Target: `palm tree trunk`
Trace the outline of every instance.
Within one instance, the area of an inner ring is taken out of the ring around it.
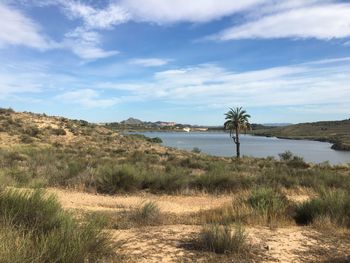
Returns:
[[[237,158],[240,158],[240,148],[239,133],[237,128],[236,131],[236,150]]]

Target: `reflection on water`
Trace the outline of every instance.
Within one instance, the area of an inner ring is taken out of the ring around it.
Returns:
[[[330,143],[302,140],[292,140],[271,138],[247,135],[241,135],[241,154],[244,155],[256,157],[264,157],[271,156],[278,157],[278,154],[288,150],[292,151],[296,155],[301,156],[308,162],[320,163],[321,162],[328,161],[332,164],[345,163],[350,163],[350,152],[338,151],[332,150]],[[223,156],[233,156],[235,153],[235,146],[227,133],[221,132],[194,132],[190,133],[176,132],[143,132],[143,134],[149,137],[159,137],[162,139],[165,146],[175,147],[187,150],[191,150],[195,147],[201,148],[201,151],[212,155]]]

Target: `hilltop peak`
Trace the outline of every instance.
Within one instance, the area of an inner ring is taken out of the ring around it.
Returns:
[[[143,121],[140,120],[132,117],[130,117],[126,120],[120,122],[123,124],[132,125],[138,125],[143,124]]]

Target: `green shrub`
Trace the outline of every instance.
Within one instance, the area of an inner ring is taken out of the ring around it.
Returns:
[[[288,166],[295,168],[308,168],[309,166],[304,160],[303,158],[295,155],[290,151],[284,151],[286,152],[282,153],[279,154],[280,160],[286,162]]]
[[[207,169],[208,167],[208,165],[206,163],[199,159],[196,159],[188,157],[180,161],[180,166],[195,169]]]
[[[149,142],[154,143],[162,143],[163,142],[161,138],[157,137],[149,138],[147,136],[146,140]]]
[[[9,115],[11,115],[9,114],[16,112],[11,108],[6,108],[8,109],[4,108],[0,108],[0,114]]]
[[[332,190],[328,191],[322,190],[320,196],[304,202],[297,207],[295,219],[297,223],[302,224],[308,224],[312,223],[319,217],[328,217],[334,223],[343,226],[350,227],[350,196],[349,192],[341,190]]]
[[[37,137],[40,133],[41,132],[39,128],[35,126],[30,126],[32,127],[28,127],[24,129],[24,134],[26,134],[32,137]]]
[[[62,128],[56,128],[58,129],[53,128],[52,130],[51,128],[51,133],[54,135],[58,136],[62,136],[66,135],[66,131]]]
[[[180,192],[185,189],[189,187],[189,185],[191,178],[186,172],[181,169],[176,168],[170,171],[168,167],[168,172],[150,173],[146,174],[143,178],[142,187],[144,189],[149,189],[153,192],[160,192],[175,193]]]
[[[96,183],[96,188],[99,193],[115,194],[120,191],[132,191],[138,189],[140,186],[140,181],[137,176],[137,172],[134,167],[127,165],[122,166],[105,166],[100,169],[98,177]]]
[[[247,200],[247,202],[254,210],[258,214],[262,216],[267,219],[267,222],[271,222],[273,220],[277,219],[277,218],[285,215],[286,210],[288,206],[288,201],[286,197],[281,193],[275,189],[271,188],[264,187],[253,190],[251,194]]]
[[[43,192],[39,190],[32,191],[4,190],[0,192],[0,217],[5,218],[10,218],[13,225],[19,227],[30,230],[41,232],[47,232],[60,226],[62,218],[62,209],[54,196],[49,196],[48,198],[44,198]]]
[[[22,143],[27,144],[33,143],[33,141],[34,141],[32,137],[26,134],[22,134],[21,136],[20,134],[20,140]]]
[[[215,224],[209,225],[204,226],[200,234],[199,242],[201,247],[209,251],[222,254],[223,253],[239,253],[244,251],[247,247],[246,235],[243,228],[239,225],[237,225],[233,233],[232,229],[230,225],[220,225]]]
[[[290,151],[285,151],[285,152],[278,154],[280,158],[280,160],[284,161],[288,161],[292,159],[293,157],[293,153]]]
[[[193,153],[201,153],[201,152],[200,148],[196,147],[195,146],[192,150]]]
[[[160,223],[162,219],[160,210],[158,206],[155,202],[151,201],[149,201],[142,204],[133,211],[130,217],[131,220],[136,223],[140,225],[156,225]]]
[[[1,190],[0,201],[0,262],[6,263],[55,262],[76,262],[80,263],[89,262],[97,262],[111,256],[113,252],[114,246],[112,246],[108,235],[102,231],[101,225],[97,221],[79,222],[68,213],[63,210],[57,201],[53,196],[46,197],[44,192],[37,190],[33,191]]]
[[[293,156],[293,158],[287,162],[287,165],[295,168],[308,168],[309,166],[310,165],[306,163],[302,157],[297,156]]]
[[[201,190],[202,190],[214,193],[227,191],[228,192],[239,189],[243,189],[247,188],[251,185],[252,181],[252,177],[243,176],[238,174],[234,174],[231,172],[223,170],[212,170],[214,171],[209,171],[202,175],[198,176],[192,184],[192,185]]]

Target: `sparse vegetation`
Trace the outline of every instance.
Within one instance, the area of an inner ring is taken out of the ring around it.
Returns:
[[[69,214],[63,210],[57,201],[53,196],[45,197],[43,191],[15,190],[0,190],[0,262],[8,263],[37,262],[95,262],[98,260],[109,257],[113,254],[113,247],[107,234],[103,232],[100,226],[95,221],[80,223]]]
[[[0,184],[5,190],[0,190],[0,262],[72,262],[72,258],[81,258],[88,262],[95,262],[108,256],[111,252],[107,232],[118,230],[165,227],[172,225],[206,225],[200,240],[201,249],[211,251],[228,255],[207,254],[229,258],[246,252],[246,245],[239,246],[243,232],[233,230],[231,226],[236,224],[255,227],[267,226],[276,228],[299,224],[319,225],[323,222],[329,222],[334,227],[348,227],[349,217],[350,170],[348,165],[308,164],[301,158],[290,152],[281,153],[279,161],[273,158],[255,158],[243,157],[239,159],[221,158],[200,154],[199,149],[189,152],[162,147],[157,142],[137,135],[123,135],[105,127],[77,120],[0,110]],[[204,198],[218,198],[232,196],[232,202],[187,214],[177,215],[159,210],[157,203],[149,201],[138,206],[115,208],[118,204],[113,203],[106,211],[94,211],[94,216],[81,216],[80,212],[69,213],[63,210],[56,200],[43,192],[30,190],[37,187],[54,187],[119,196],[110,198],[123,198],[133,192],[133,196],[147,196],[146,200],[168,199],[168,194],[182,194]],[[311,192],[312,199],[299,203],[289,199],[285,193],[297,192],[301,189]],[[26,187],[21,191],[11,190],[16,187]],[[56,259],[63,254],[64,258]]]
[[[224,225],[213,224],[209,225],[205,225],[202,230],[198,242],[199,242],[199,246],[206,250],[217,253],[222,254],[229,253],[233,253],[237,254],[242,253],[247,249],[247,244],[246,235],[242,226],[238,225],[233,229],[232,229],[231,225]]]
[[[193,153],[201,153],[201,149],[197,147],[194,147],[192,150]]]
[[[137,224],[140,225],[156,225],[161,223],[162,219],[161,211],[160,210],[156,203],[152,201],[148,201],[143,203],[132,212],[129,218],[131,220]]]
[[[253,190],[251,194],[247,200],[247,203],[253,208],[254,212],[257,216],[261,216],[266,222],[270,224],[276,222],[282,218],[287,216],[286,211],[289,205],[287,198],[280,192],[276,189],[271,188],[267,187],[264,187]]]
[[[315,222],[316,220],[328,218],[333,224],[350,228],[350,196],[348,192],[341,190],[322,190],[319,196],[308,201],[306,201],[299,205],[296,210],[296,222],[300,224],[310,224]]]
[[[204,223],[225,224],[237,223],[265,225],[272,227],[289,223],[293,221],[292,215],[293,207],[284,195],[279,190],[268,187],[262,187],[252,190],[248,195],[235,198],[232,203],[212,210],[199,212],[199,216]]]

